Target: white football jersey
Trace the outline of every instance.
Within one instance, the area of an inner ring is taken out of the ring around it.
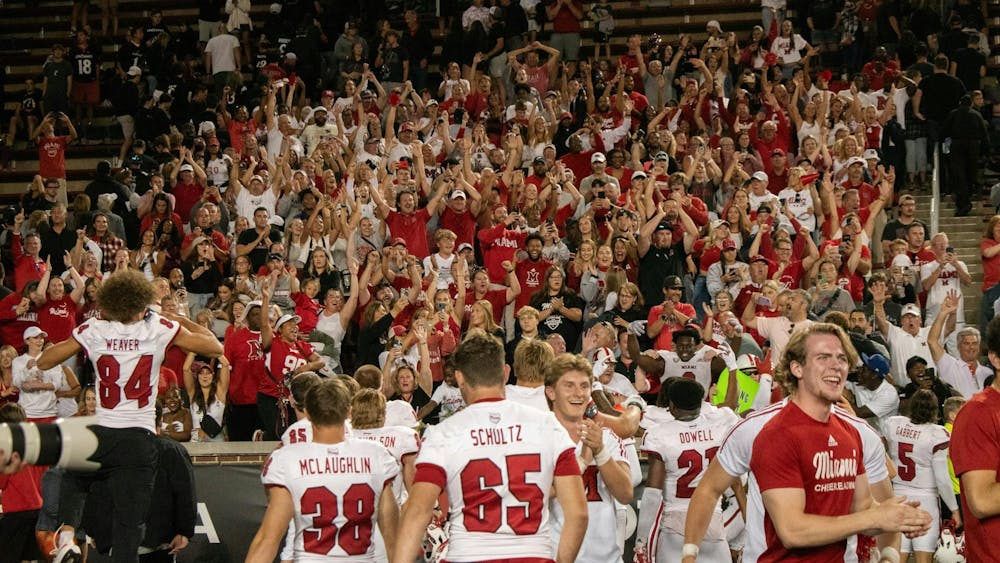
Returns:
[[[623,553],[617,541],[616,510],[614,499],[600,474],[600,470],[595,461],[592,460],[582,473],[588,510],[588,527],[576,561],[583,563],[609,563],[622,560]],[[603,446],[611,455],[612,462],[630,463],[622,440],[606,427],[603,431]],[[557,550],[564,520],[560,505],[555,499],[550,499],[550,508],[552,515],[552,524],[551,529],[553,554]],[[582,441],[576,445],[575,455],[580,455],[583,445]]]
[[[717,456],[723,471],[736,478],[749,472],[754,442],[763,427],[787,405],[788,398],[766,408],[752,413],[734,427],[724,439]],[[755,476],[750,472],[747,485],[746,543],[744,549],[744,561],[756,561],[767,548],[766,536],[764,528],[765,514],[761,493]],[[857,429],[862,439],[865,469],[870,483],[878,483],[888,478],[888,471],[885,460],[886,452],[879,434],[863,420],[836,409],[837,414]],[[845,562],[857,562],[853,538],[848,543]]]
[[[943,426],[929,423],[923,424],[913,424],[908,417],[900,416],[888,417],[885,423],[886,432],[885,437],[888,442],[889,453],[897,468],[897,475],[893,480],[894,490],[899,494],[907,494],[937,495],[937,483],[932,467],[933,454],[949,447],[950,436]]]
[[[404,426],[412,428],[418,425],[414,411],[411,405],[405,401],[398,400],[388,400],[386,403],[386,413],[385,426]]]
[[[397,462],[385,448],[370,441],[350,438],[338,444],[296,443],[275,450],[264,464],[261,482],[268,487],[278,486],[287,489],[293,499],[295,535],[293,552],[295,561],[329,561],[333,558],[355,561],[374,561],[374,536],[380,495],[385,486],[395,478],[399,471]]]
[[[703,346],[687,361],[682,361],[676,353],[672,351],[662,350],[656,351],[664,361],[664,371],[659,381],[663,382],[670,378],[677,377],[695,380],[704,387],[707,399],[712,382],[711,365],[712,359],[717,352],[713,347]]]
[[[663,462],[666,474],[663,488],[664,512],[685,511],[692,495],[709,463],[714,459],[725,436],[741,419],[729,408],[720,408],[709,411],[703,411],[695,419],[688,421],[675,420],[654,426],[645,433],[641,449],[649,456],[658,458]]]
[[[306,418],[302,418],[288,426],[281,437],[282,446],[287,446],[291,444],[312,442],[313,435],[311,422]]]
[[[88,320],[74,329],[72,334],[91,360],[95,369],[97,400],[96,414],[99,425],[114,428],[142,428],[154,432],[155,407],[159,375],[165,352],[180,329],[180,324],[162,317],[150,310],[142,320],[128,324],[94,318]]]
[[[403,460],[408,457],[417,454],[420,448],[419,437],[416,432],[411,428],[400,426],[384,426],[379,428],[361,429],[353,430],[352,437],[375,442],[380,444],[387,449],[402,469]],[[406,501],[406,492],[401,473],[394,481],[393,486],[394,495],[400,505]]]
[[[544,386],[531,387],[509,384],[505,388],[506,396],[507,400],[524,405],[546,412],[550,410],[548,404],[547,399],[544,393]]]
[[[552,559],[549,504],[554,476],[580,475],[575,444],[553,414],[504,400],[485,400],[474,403],[435,426],[427,428],[418,458],[415,481],[432,483],[447,491],[450,504],[450,534],[448,559],[455,561],[524,558]]]

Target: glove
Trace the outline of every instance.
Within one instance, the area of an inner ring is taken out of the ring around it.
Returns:
[[[182,422],[179,421],[175,421],[170,424],[174,432],[182,432],[184,427]]]

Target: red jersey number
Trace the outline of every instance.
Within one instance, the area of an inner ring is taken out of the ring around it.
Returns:
[[[470,461],[460,473],[462,486],[464,509],[464,527],[471,532],[494,533],[501,527],[505,516],[507,525],[518,535],[528,535],[536,533],[540,527],[544,496],[538,485],[526,481],[526,473],[541,472],[540,456],[536,454],[507,455],[505,462],[508,478],[507,489],[520,505],[504,507],[503,499],[493,488],[504,485],[502,469],[492,459],[479,459]]]
[[[906,443],[899,443],[897,451],[899,462],[897,472],[900,479],[904,481],[912,481],[916,475],[915,462],[911,456],[913,449],[913,445]]]
[[[361,555],[366,553],[370,546],[373,526],[372,519],[375,509],[375,492],[367,484],[355,483],[343,494],[343,514],[348,520],[338,529],[333,523],[341,512],[337,495],[325,487],[312,487],[306,490],[300,500],[301,513],[307,517],[312,517],[312,526],[303,531],[303,547],[306,552],[327,556],[336,544],[348,555]]]
[[[602,501],[598,486],[598,481],[599,467],[590,464],[583,472],[582,477],[585,490],[586,500],[589,502],[598,502]]]
[[[676,492],[676,498],[691,498],[694,492],[695,488],[691,486],[692,482],[701,474],[703,469],[717,454],[718,447],[714,447],[706,450],[703,458],[700,451],[692,449],[683,451],[678,458],[677,462],[678,468],[687,470],[677,479]]]
[[[141,356],[128,380],[123,387],[119,387],[120,365],[115,356],[103,355],[96,361],[97,373],[100,383],[98,387],[99,398],[102,408],[113,409],[120,403],[123,389],[126,400],[136,400],[139,408],[144,408],[149,404],[152,393],[151,372],[153,357],[149,354]]]

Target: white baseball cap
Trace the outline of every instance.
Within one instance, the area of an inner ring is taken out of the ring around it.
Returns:
[[[24,340],[40,336],[44,338],[48,336],[48,334],[37,326],[31,326],[24,330],[23,335]]]

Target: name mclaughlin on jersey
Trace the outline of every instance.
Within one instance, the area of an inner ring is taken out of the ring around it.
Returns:
[[[489,428],[476,428],[470,429],[470,435],[473,446],[481,446],[504,445],[516,442],[521,442],[522,426],[518,424],[505,427]]]
[[[313,475],[345,473],[371,473],[371,460],[367,457],[349,457],[332,456],[324,458],[311,458],[299,460],[300,476]]]

